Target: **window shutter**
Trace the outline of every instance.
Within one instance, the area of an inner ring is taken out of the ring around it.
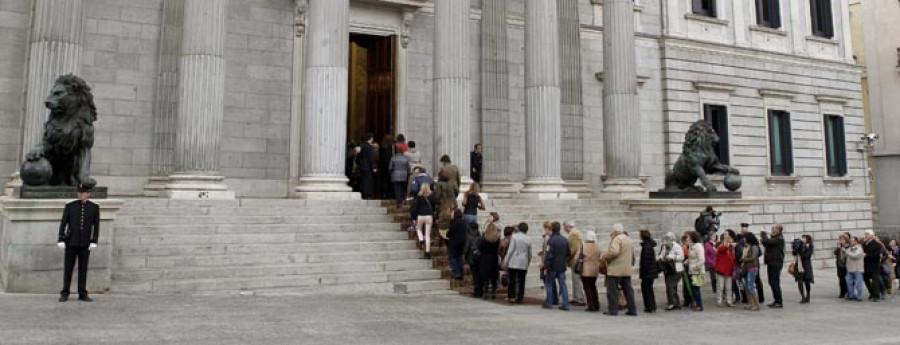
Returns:
[[[704,12],[703,0],[693,0],[692,3],[692,10],[694,14],[702,15]]]
[[[769,4],[771,19],[772,28],[780,28],[782,24],[781,23],[781,17],[780,0],[768,0]]]
[[[784,159],[785,171],[786,175],[790,175],[794,173],[794,159],[792,149],[792,133],[791,126],[790,113],[782,112],[782,134]]]
[[[835,127],[836,135],[835,134],[836,141],[836,157],[838,165],[838,171],[841,176],[847,175],[848,169],[847,165],[846,148],[846,143],[844,123],[844,117],[837,117],[837,122]]]

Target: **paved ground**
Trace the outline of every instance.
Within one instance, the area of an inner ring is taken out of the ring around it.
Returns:
[[[569,312],[546,310],[533,306],[508,306],[457,296],[196,296],[147,296],[95,295],[93,304],[79,302],[57,303],[56,296],[0,294],[0,344],[434,344],[717,344],[900,344],[894,321],[900,316],[900,302],[848,302],[837,299],[834,280],[818,276],[811,305],[800,305],[794,283],[785,284],[786,306],[784,310],[764,310],[757,313],[719,308],[710,302],[713,294],[707,293],[707,311],[700,313],[685,311],[642,314],[638,317],[610,317],[597,313],[585,313],[581,307]]]

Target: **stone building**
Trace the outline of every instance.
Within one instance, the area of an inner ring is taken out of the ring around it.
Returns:
[[[880,231],[896,234],[900,231],[900,216],[891,212],[899,207],[898,191],[900,187],[895,179],[890,178],[892,173],[900,168],[898,158],[900,151],[900,118],[893,113],[900,105],[900,100],[892,96],[900,93],[900,35],[900,26],[895,18],[900,18],[900,3],[880,3],[851,0],[851,17],[854,54],[859,65],[866,67],[862,83],[867,121],[871,132],[880,135],[871,152],[871,176],[875,181],[871,193],[875,195],[877,209],[886,212],[876,212],[876,227]]]
[[[0,0],[0,138],[0,174],[11,177],[39,132],[44,114],[42,100],[56,74],[77,72],[92,84],[99,113],[92,170],[114,195],[183,198],[275,197],[358,198],[345,186],[344,160],[347,141],[360,140],[360,133],[402,134],[418,143],[426,162],[434,163],[445,152],[467,172],[469,151],[476,142],[485,144],[485,188],[497,195],[582,196],[592,193],[631,198],[662,187],[664,175],[680,154],[684,133],[692,121],[707,117],[724,138],[717,150],[724,161],[742,170],[745,214],[732,222],[748,221],[756,225],[786,224],[790,232],[813,232],[821,243],[830,244],[839,232],[871,228],[871,202],[864,190],[864,157],[856,142],[865,133],[859,68],[852,59],[848,0],[666,0],[239,0]]]

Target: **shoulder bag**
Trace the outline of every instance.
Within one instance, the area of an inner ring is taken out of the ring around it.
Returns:
[[[583,249],[583,244],[581,247],[579,256],[577,260],[576,264],[573,269],[574,273],[580,275],[583,273],[584,256]]]

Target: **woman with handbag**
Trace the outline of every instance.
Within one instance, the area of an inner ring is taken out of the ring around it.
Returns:
[[[595,231],[589,231],[586,235],[584,244],[576,255],[580,261],[577,265],[582,265],[581,279],[583,284],[587,307],[586,311],[591,312],[598,312],[600,309],[599,295],[596,283],[599,275],[600,257],[601,250],[597,243],[597,237]]]
[[[814,281],[811,259],[813,254],[813,247],[811,235],[802,235],[800,240],[795,240],[792,245],[793,253],[795,260],[795,270],[794,275],[797,282],[799,291],[802,298],[800,303],[805,304],[810,302],[810,291],[811,285]]]
[[[744,236],[747,248],[744,249],[743,254],[740,260],[741,268],[741,275],[744,279],[744,283],[746,294],[749,304],[745,309],[752,311],[759,311],[759,299],[756,290],[756,278],[759,272],[759,263],[758,258],[760,254],[759,242],[756,236],[752,232],[747,232]]]
[[[499,269],[499,257],[498,253],[500,237],[497,227],[488,227],[485,231],[482,241],[479,242],[477,248],[480,253],[478,260],[478,273],[483,286],[481,293],[482,299],[495,299],[498,287]]]
[[[717,276],[717,280],[721,282],[721,290],[716,304],[720,307],[726,305],[730,308],[734,306],[729,293],[729,289],[732,289],[732,277],[735,260],[735,241],[733,237],[733,231],[729,230],[722,235],[722,240],[717,249],[716,261],[714,266],[714,270]]]
[[[684,266],[683,267],[684,256],[682,248],[676,240],[674,232],[668,232],[664,237],[664,243],[659,256],[658,261],[663,268],[667,298],[667,305],[665,309],[668,311],[681,309],[681,304],[677,290],[680,283]]]
[[[639,273],[641,280],[641,287],[645,313],[652,313],[656,312],[657,308],[653,286],[654,280],[659,276],[659,268],[657,262],[655,248],[657,244],[652,238],[651,233],[647,230],[640,230],[641,247]]]
[[[705,271],[705,251],[700,234],[694,231],[688,231],[685,245],[689,247],[689,251],[687,259],[688,263],[688,274],[691,293],[694,302],[692,310],[698,312],[704,310],[702,297],[701,288],[705,283],[706,272]]]

